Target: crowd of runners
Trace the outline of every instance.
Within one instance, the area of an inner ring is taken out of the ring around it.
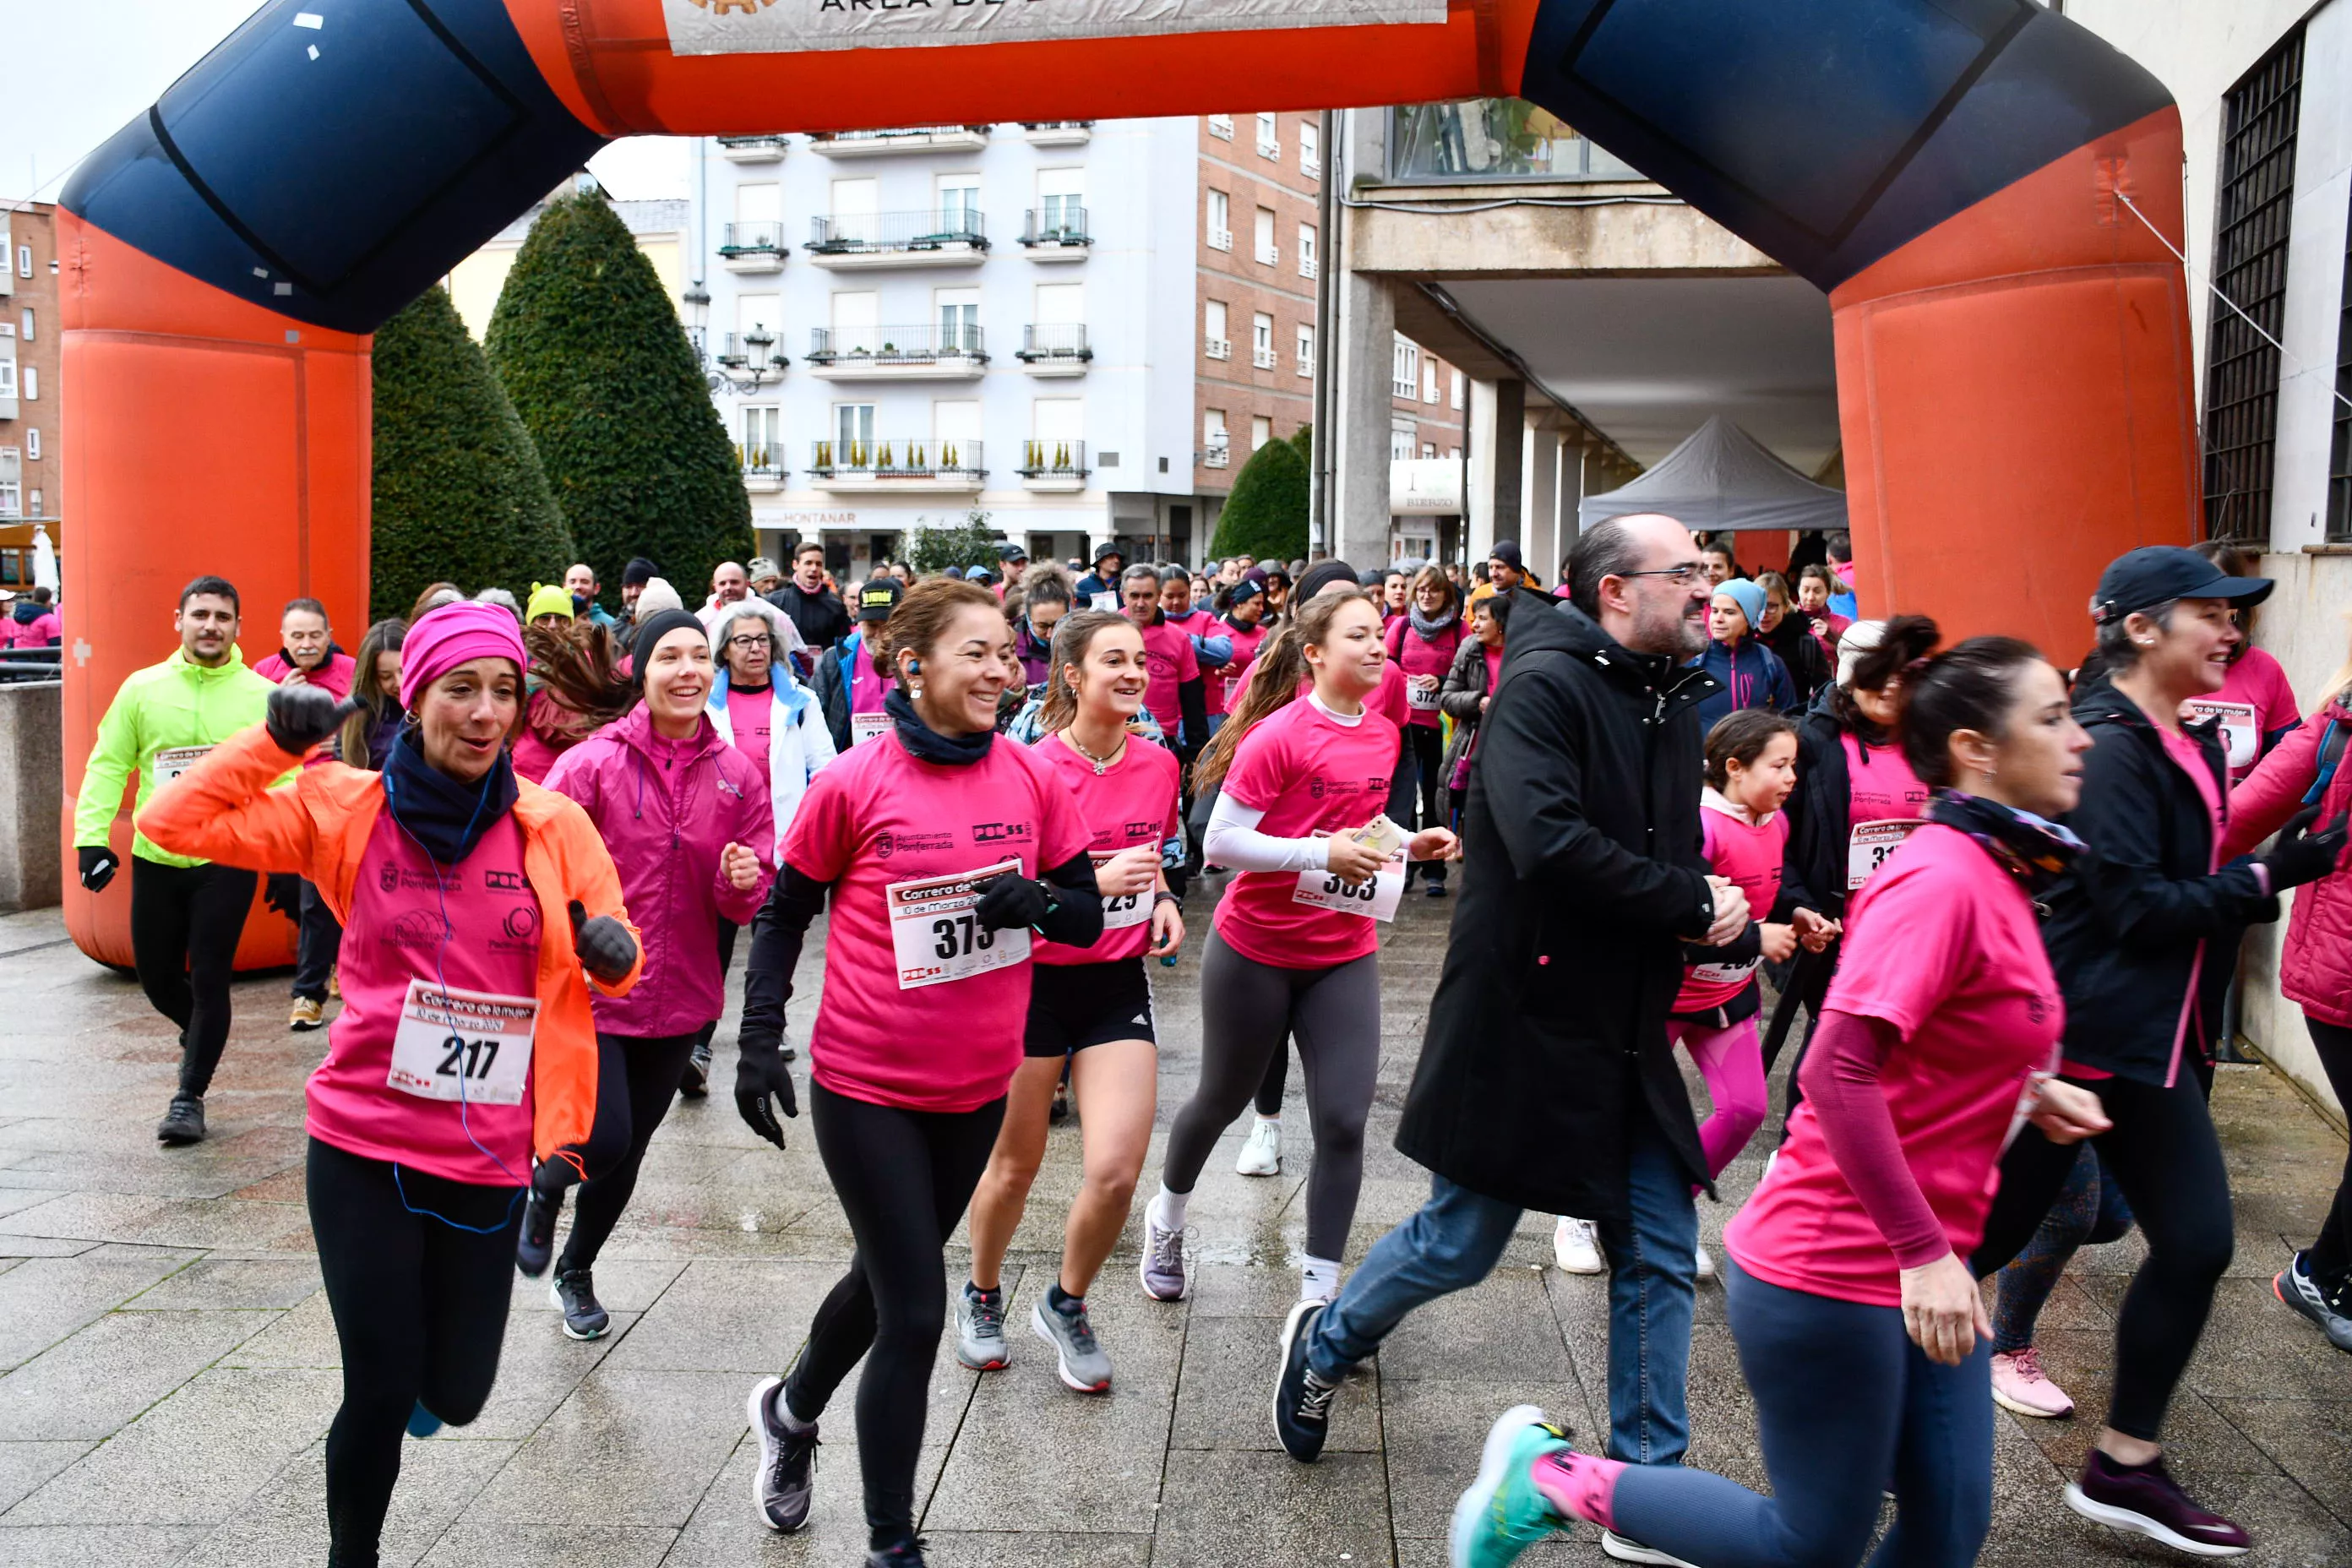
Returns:
[[[1115,1360],[1088,1315],[1132,1212],[1159,1108],[1154,971],[1198,941],[1202,1059],[1144,1202],[1135,1279],[1155,1301],[1188,1294],[1187,1207],[1225,1131],[1251,1111],[1237,1173],[1278,1173],[1289,1053],[1305,1069],[1305,1245],[1266,1388],[1282,1447],[1315,1461],[1344,1382],[1416,1307],[1485,1279],[1528,1211],[1553,1217],[1559,1266],[1608,1276],[1608,1430],[1582,1438],[1533,1405],[1509,1409],[1463,1467],[1451,1561],[1486,1568],[1584,1523],[1616,1560],[1710,1567],[1860,1563],[1895,1500],[1876,1563],[1968,1564],[1990,1527],[1994,1407],[2053,1419],[2074,1408],[2035,1356],[2035,1317],[2071,1253],[2139,1228],[2147,1252],[2122,1302],[2105,1420],[2066,1504],[2189,1555],[2242,1554],[2249,1537],[2172,1480],[2162,1448],[2168,1409],[2232,1254],[2231,1196],[2208,1101],[2242,935],[2295,897],[2280,971],[2340,1099],[2352,1102],[2352,868],[2347,862],[2352,662],[2307,712],[2248,629],[2270,587],[2224,548],[2133,550],[2101,576],[2081,652],[1856,616],[1843,537],[1795,574],[1741,574],[1730,546],[1649,514],[1586,531],[1549,590],[1508,542],[1471,574],[1232,560],[1198,574],[1099,552],[1082,575],[1003,547],[995,563],[931,577],[894,567],[840,592],[820,551],[720,568],[699,606],[635,561],[613,616],[588,565],[522,598],[437,584],[344,654],[317,601],[285,605],[272,656],[247,666],[236,586],[200,576],[179,596],[176,652],[126,681],[99,729],[75,818],[81,884],[96,892],[119,871],[118,805],[135,778],[130,923],[141,984],[181,1032],[182,1070],[158,1138],[192,1144],[229,1031],[232,966],[257,900],[296,923],[291,1028],[329,1030],[308,1094],[308,1198],[345,1377],[324,1460],[333,1563],[373,1568],[407,1435],[469,1423],[491,1393],[516,1270],[545,1279],[572,1338],[609,1331],[593,1273],[674,1097],[707,1094],[736,950],[745,959],[731,1092],[740,1118],[781,1150],[801,1110],[856,1246],[792,1363],[748,1391],[759,1518],[779,1532],[808,1522],[821,1425],[854,1426],[872,1564],[920,1563],[914,1491],[931,1371],[945,1332],[967,1368],[1008,1366],[1019,1318],[1078,1394],[1109,1394]],[[1356,1258],[1348,1257],[1381,1048],[1380,934],[1413,883],[1454,902],[1453,931],[1396,1142],[1433,1173],[1428,1203]],[[1719,1277],[1772,1488],[1769,1498],[1687,1466],[1687,1363],[1696,1289]],[[1056,1269],[1016,1318],[1003,1267],[1063,1105],[1075,1106],[1084,1152]],[[2352,1165],[2320,1232],[2276,1274],[2279,1300],[2352,1352]],[[1768,1121],[1767,1073],[1795,1037],[1780,1143],[1713,1258],[1698,1247],[1698,1203]],[[1676,1048],[1706,1085],[1696,1114]]]

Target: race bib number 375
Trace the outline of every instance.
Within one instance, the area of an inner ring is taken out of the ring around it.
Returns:
[[[884,889],[899,988],[915,989],[964,979],[1022,963],[1030,956],[1031,937],[1027,930],[991,931],[982,926],[974,911],[986,882],[998,875],[1021,875],[1020,862],[1010,860],[970,871],[890,884]]]

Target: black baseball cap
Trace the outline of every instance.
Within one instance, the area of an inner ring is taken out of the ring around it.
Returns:
[[[873,578],[861,584],[856,591],[856,618],[861,622],[878,622],[887,619],[899,604],[904,593],[904,585],[896,577],[886,574]]]
[[[1024,549],[1016,542],[1005,542],[997,546],[997,557],[1000,563],[1026,562],[1028,557]]]
[[[2271,578],[2232,576],[2193,550],[2176,546],[2145,546],[2126,552],[2104,569],[2090,610],[2095,624],[2105,624],[2183,598],[2215,598],[2251,607],[2267,598],[2275,585]]]

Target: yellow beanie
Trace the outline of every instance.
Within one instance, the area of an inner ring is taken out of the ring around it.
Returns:
[[[559,615],[568,620],[574,616],[572,597],[568,589],[561,584],[534,584],[526,606],[525,620],[526,626],[545,615]]]

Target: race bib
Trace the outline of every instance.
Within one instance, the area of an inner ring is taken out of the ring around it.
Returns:
[[[1405,862],[1401,857],[1382,864],[1369,883],[1353,884],[1343,881],[1337,874],[1321,868],[1299,872],[1293,896],[1294,902],[1382,921],[1393,921],[1402,894],[1405,873]]]
[[[521,1102],[530,1069],[539,1003],[535,997],[505,995],[436,986],[413,978],[402,1006],[386,1080],[390,1088],[427,1100],[513,1106]]]
[[[2218,716],[2221,721],[2221,736],[2228,766],[2232,770],[2250,765],[2257,760],[2260,742],[2259,718],[2253,706],[2248,703],[2200,698],[2185,700],[2180,710],[2183,721],[2202,721]]]
[[[1440,687],[1435,678],[1421,677],[1409,679],[1407,687],[1409,708],[1421,711],[1436,711],[1439,707]]]
[[[1760,962],[1758,958],[1741,963],[1708,963],[1693,966],[1688,973],[1689,980],[1706,986],[1727,985],[1743,983],[1755,973]]]
[[[856,713],[851,716],[852,743],[853,747],[878,738],[890,731],[893,721],[887,712]]]
[[[163,749],[157,752],[153,759],[154,776],[157,786],[171,783],[193,767],[214,749],[213,744]]]
[[[1089,606],[1093,611],[1115,613],[1121,608],[1120,595],[1113,590],[1093,594],[1090,597]]]
[[[982,926],[973,911],[986,880],[1002,874],[1021,875],[1017,858],[970,871],[890,884],[884,889],[900,989],[914,989],[964,979],[1022,963],[1030,956],[1031,936],[1027,930],[991,931]]]
[[[1229,713],[1237,706],[1240,691],[1246,680],[1246,671],[1242,675],[1229,675],[1223,679],[1223,704]]]
[[[1850,894],[1859,890],[1885,860],[1920,824],[1919,819],[1883,819],[1853,824],[1850,834],[1847,889]]]
[[[1135,894],[1102,896],[1105,931],[1129,928],[1145,923],[1150,918],[1156,893],[1156,889]],[[1097,873],[1110,860],[1125,851],[1089,851]]]

